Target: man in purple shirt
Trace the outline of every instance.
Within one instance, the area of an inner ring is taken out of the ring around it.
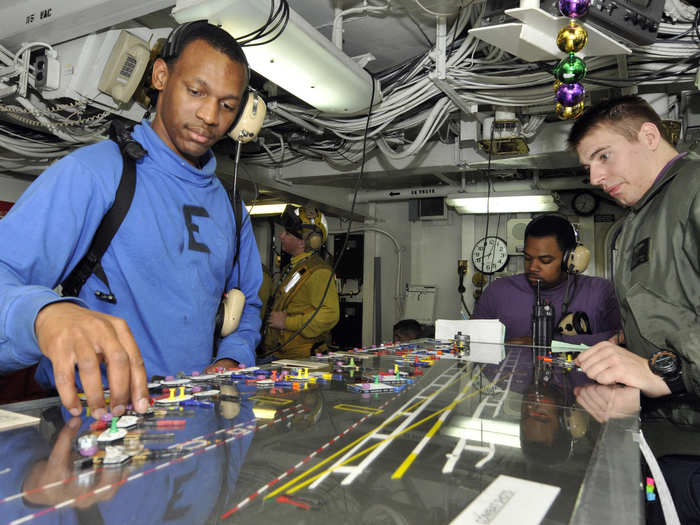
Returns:
[[[565,218],[555,215],[543,215],[532,220],[525,230],[524,273],[497,279],[487,287],[476,306],[472,319],[499,319],[506,327],[506,342],[512,344],[532,345],[531,313],[536,300],[536,284],[539,279],[541,301],[548,301],[553,306],[555,314],[554,340],[590,345],[609,339],[617,333],[620,323],[619,309],[612,284],[608,280],[567,272],[565,253],[577,249],[576,236],[572,225]],[[563,333],[558,327],[564,327]]]

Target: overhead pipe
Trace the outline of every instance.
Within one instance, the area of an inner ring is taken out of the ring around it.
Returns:
[[[381,14],[386,12],[390,7],[388,2],[383,6],[372,6],[367,4],[367,0],[364,0],[362,7],[351,8],[344,10],[337,7],[334,10],[334,18],[332,28],[331,40],[335,46],[342,50],[343,46],[343,25],[344,19],[348,18],[350,15],[361,14],[365,15],[370,14]]]

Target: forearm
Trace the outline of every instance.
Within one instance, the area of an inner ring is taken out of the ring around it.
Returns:
[[[109,202],[105,194],[111,190],[108,185],[96,185],[93,175],[81,162],[70,156],[55,163],[30,186],[0,223],[0,235],[13,249],[0,254],[0,371],[7,371],[28,366],[38,361],[41,356],[34,331],[34,323],[38,312],[48,304],[68,299],[84,307],[84,302],[76,298],[62,299],[53,289],[79,261],[89,244]]]

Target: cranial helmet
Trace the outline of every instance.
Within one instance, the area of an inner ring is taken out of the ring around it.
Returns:
[[[328,229],[326,220],[322,212],[316,208],[308,207],[303,208],[287,205],[281,217],[281,222],[286,231],[305,241],[306,248],[310,250],[317,250],[326,242]]]

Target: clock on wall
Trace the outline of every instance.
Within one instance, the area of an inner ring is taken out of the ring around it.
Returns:
[[[598,197],[586,189],[575,194],[572,200],[572,208],[577,215],[584,216],[588,216],[594,213],[598,206]]]
[[[487,236],[478,241],[475,245],[472,251],[472,262],[475,270],[487,274],[491,274],[500,271],[506,266],[508,259],[507,243],[501,238],[494,236]]]

